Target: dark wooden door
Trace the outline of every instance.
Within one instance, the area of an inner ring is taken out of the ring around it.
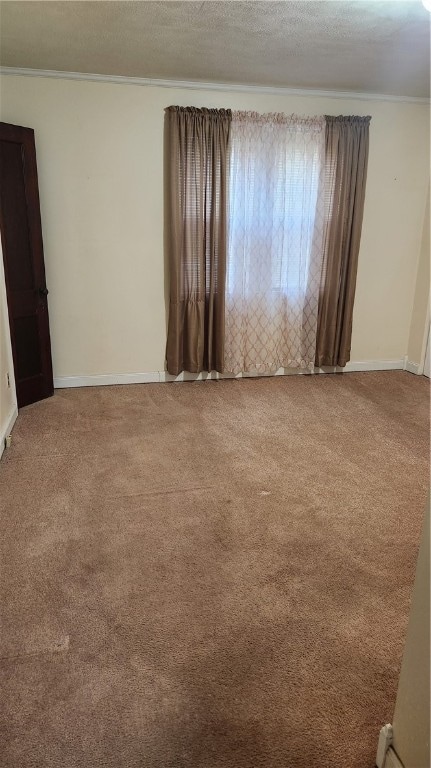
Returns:
[[[18,406],[23,406],[53,395],[53,381],[47,297],[48,291],[46,286],[38,184],[34,132],[29,128],[0,123],[0,223],[11,338]]]

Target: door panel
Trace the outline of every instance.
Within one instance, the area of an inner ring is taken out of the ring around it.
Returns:
[[[18,405],[20,407],[44,398],[53,394],[53,384],[48,309],[40,213],[34,134],[32,129],[0,123],[0,222],[11,337]]]
[[[15,252],[15,257],[8,260],[8,269],[9,287],[14,292],[29,289],[34,289],[34,277],[27,217],[27,208],[22,150],[19,144],[0,141],[0,162],[2,186],[6,186],[1,195],[2,212],[4,223],[4,244],[6,252]]]
[[[27,379],[34,376],[39,376],[42,366],[39,341],[39,334],[37,318],[34,314],[15,318],[14,324],[17,365],[17,376],[18,380]]]

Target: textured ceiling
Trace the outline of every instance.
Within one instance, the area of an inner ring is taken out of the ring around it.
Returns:
[[[429,96],[429,80],[430,16],[419,0],[386,0],[382,2],[333,0],[270,2],[211,2],[126,2],[17,2],[9,0],[1,3],[0,63],[7,66],[154,78],[385,93],[403,96]]]

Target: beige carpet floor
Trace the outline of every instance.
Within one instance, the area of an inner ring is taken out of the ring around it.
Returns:
[[[60,390],[51,399],[21,411],[11,445],[0,463],[1,511],[1,652],[2,766],[14,768],[373,768],[379,728],[392,718],[429,474],[428,380],[400,372]]]

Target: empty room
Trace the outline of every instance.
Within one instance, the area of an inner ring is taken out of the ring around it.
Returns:
[[[0,15],[0,765],[13,768],[429,768],[430,206],[430,8],[429,0],[122,2],[1,0]]]

